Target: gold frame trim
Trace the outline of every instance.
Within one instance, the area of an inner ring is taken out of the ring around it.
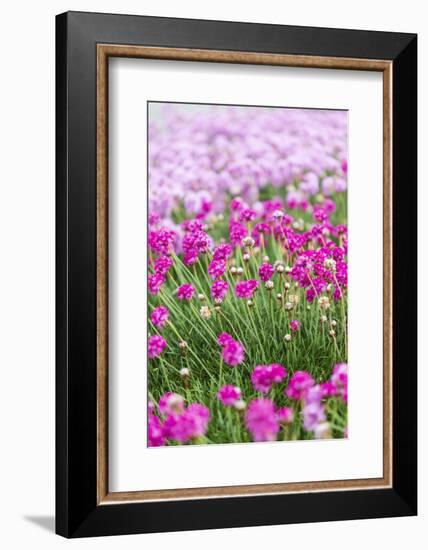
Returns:
[[[97,48],[97,505],[105,505],[115,503],[231,497],[285,493],[386,488],[392,487],[392,175],[392,62],[383,60],[275,54],[248,52],[99,44]],[[109,492],[108,487],[108,61],[109,57],[125,57],[155,59],[269,65],[296,67],[374,71],[383,72],[383,245],[384,249],[383,272],[383,393],[383,478],[310,482],[263,484],[236,486],[120,492]]]

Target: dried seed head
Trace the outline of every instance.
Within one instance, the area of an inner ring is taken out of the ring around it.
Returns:
[[[236,275],[237,273],[237,268],[234,266],[233,265],[230,269],[230,273],[233,275]]]
[[[243,260],[244,262],[248,262],[249,261],[251,257],[250,254],[246,253],[244,253],[243,256]]]
[[[290,342],[292,338],[291,334],[286,334],[284,337],[284,341],[286,342]]]
[[[263,262],[265,263],[268,263],[269,261],[269,256],[265,255],[263,258]]]
[[[209,319],[211,316],[211,311],[209,307],[207,306],[202,306],[200,309],[200,315],[205,319]]]
[[[321,323],[323,323],[327,322],[327,317],[325,315],[321,315],[320,320]]]
[[[274,288],[274,284],[272,280],[271,282],[270,280],[265,282],[265,286],[266,290],[270,290],[269,291],[273,289]]]
[[[291,286],[290,283],[286,282],[284,285],[284,288],[287,290],[289,290]]]
[[[285,269],[285,267],[281,264],[279,264],[276,268],[276,272],[282,274],[280,273],[284,273]]]
[[[327,439],[331,437],[330,428],[330,426],[328,422],[322,422],[315,426],[314,431],[314,435],[315,439]]]
[[[242,275],[244,272],[243,268],[242,267],[238,267],[237,269],[237,273],[238,275]]]
[[[278,300],[282,300],[283,297],[281,293],[278,293],[276,296],[276,297]]]
[[[219,305],[215,305],[214,308],[215,311],[217,312],[221,311],[221,306]]]
[[[188,368],[185,367],[180,370],[180,376],[183,378],[188,378],[190,376],[190,372]]]
[[[333,288],[333,285],[330,283],[329,283],[326,288],[326,289],[329,293]]]
[[[200,293],[199,295],[198,293],[198,298],[200,301],[204,301],[205,300],[205,296],[204,295]]]
[[[333,329],[329,331],[329,334],[331,337],[335,337],[336,334],[334,330]]]
[[[287,300],[293,304],[297,304],[299,301],[299,295],[295,294],[290,294]]]
[[[254,306],[254,302],[250,299],[248,300],[247,301],[247,305],[248,307],[252,307]]]
[[[333,319],[330,323],[331,327],[333,327],[333,328],[337,326],[337,322],[334,320]]]
[[[322,296],[318,299],[318,303],[321,308],[326,310],[330,308],[330,304],[329,299],[327,296]]]
[[[324,262],[324,267],[329,270],[334,271],[336,270],[336,261],[332,258],[326,258]]]
[[[287,274],[291,272],[292,268],[290,266],[286,266],[285,269],[285,271]]]
[[[294,304],[288,301],[284,305],[284,307],[286,311],[290,311],[292,310],[294,306],[292,305]]]
[[[236,401],[235,401],[234,405],[233,405],[236,410],[242,412],[240,411],[244,411],[246,408],[246,402],[242,400],[238,400]]]
[[[255,242],[255,241],[252,237],[248,236],[243,238],[242,242],[245,247],[249,247],[250,248],[254,246]]]
[[[188,345],[186,341],[182,340],[183,341],[180,341],[178,345],[179,345],[179,348],[183,350],[186,349],[187,349]]]

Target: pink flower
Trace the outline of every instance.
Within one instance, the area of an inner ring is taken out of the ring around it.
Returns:
[[[320,423],[325,421],[326,419],[324,408],[321,403],[315,401],[308,404],[304,405],[303,410],[303,424],[306,431],[313,431]]]
[[[263,263],[259,268],[259,273],[260,279],[264,282],[268,281],[272,276],[274,273],[274,269],[272,265],[268,263]]]
[[[306,392],[310,387],[314,385],[314,381],[310,374],[304,371],[296,371],[291,377],[287,388],[285,391],[285,395],[292,399],[299,400],[303,398]]]
[[[347,402],[348,392],[348,365],[345,363],[339,363],[334,366],[333,373],[331,377],[331,381],[334,385],[336,387],[337,391],[344,401]]]
[[[215,282],[214,282],[211,287],[211,295],[213,299],[223,301],[228,291],[228,284],[226,281],[220,280]]]
[[[166,279],[165,279],[164,275],[163,275],[159,273],[154,273],[148,277],[148,288],[150,293],[154,295],[157,295],[160,290]]]
[[[257,213],[255,210],[248,208],[244,208],[240,213],[239,217],[239,221],[243,221],[247,222],[252,221],[257,217]]]
[[[160,256],[155,260],[154,264],[154,268],[155,272],[160,274],[162,275],[166,275],[169,270],[172,266],[173,265],[173,261],[170,257],[166,256]]]
[[[150,447],[163,446],[165,443],[165,437],[163,427],[161,422],[159,418],[153,415],[149,415],[148,420],[148,446]]]
[[[222,357],[225,362],[231,366],[236,366],[244,361],[245,353],[244,348],[240,342],[232,340],[226,343],[223,348],[222,353]]]
[[[151,313],[151,314],[150,318],[153,324],[159,329],[161,329],[165,324],[168,320],[169,316],[169,311],[167,307],[163,306],[159,306],[154,309]]]
[[[229,235],[231,243],[235,246],[240,245],[243,238],[244,239],[247,235],[247,231],[245,227],[243,226],[238,222],[231,220],[229,226]]]
[[[301,325],[300,321],[296,320],[292,320],[290,323],[290,327],[291,331],[296,332],[300,329]]]
[[[194,295],[195,291],[194,287],[190,284],[186,283],[177,288],[177,296],[179,300],[191,300]]]
[[[179,414],[172,414],[167,417],[164,424],[164,433],[169,438],[177,441],[180,443],[186,443],[191,439],[201,437],[206,431],[209,422],[210,416],[208,408],[197,403],[195,403],[190,405]]]
[[[164,416],[172,414],[176,414],[182,412],[184,408],[184,398],[180,395],[176,393],[172,392],[167,392],[159,399],[158,406],[159,412]]]
[[[228,406],[233,406],[237,400],[239,400],[241,396],[241,392],[240,388],[230,385],[223,385],[219,390],[217,394],[218,399],[220,400],[223,405]]]
[[[174,243],[176,239],[176,233],[172,231],[162,228],[157,230],[153,230],[149,231],[148,240],[148,244],[151,249],[155,252],[159,254],[168,254]]]
[[[337,389],[335,385],[330,381],[326,381],[320,385],[321,387],[323,399],[325,397],[330,397],[336,395],[337,391]]]
[[[198,253],[197,251],[192,249],[184,253],[183,257],[183,261],[185,265],[193,265],[198,259]]]
[[[213,260],[219,261],[223,260],[224,262],[231,255],[233,250],[231,245],[226,243],[222,243],[224,244],[220,244],[214,249],[213,256]]]
[[[241,298],[245,298],[247,299],[252,298],[254,292],[257,288],[259,286],[259,282],[256,280],[245,280],[238,282],[235,286],[235,292],[237,297]]]
[[[293,408],[289,407],[283,407],[277,410],[277,419],[279,423],[284,424],[290,424],[293,422],[294,418],[294,412]]]
[[[163,351],[167,345],[165,339],[161,336],[157,335],[153,335],[148,338],[148,354],[149,358],[154,358],[160,355]]]
[[[251,381],[256,390],[263,393],[268,393],[273,383],[278,383],[282,381],[285,377],[287,373],[284,367],[280,364],[271,364],[269,365],[257,365],[253,371],[251,377]]]
[[[208,268],[208,272],[212,279],[215,279],[222,276],[225,272],[227,267],[225,261],[223,260],[214,260],[209,264]]]
[[[270,399],[264,398],[257,398],[250,402],[245,415],[245,420],[247,428],[251,434],[254,441],[258,442],[263,441],[275,441],[279,429],[279,425],[274,404]]]
[[[160,221],[160,216],[158,213],[154,212],[153,212],[149,214],[149,224],[150,226],[154,226],[158,224]]]
[[[233,337],[228,333],[227,332],[223,332],[219,334],[217,338],[217,343],[221,346],[223,347],[229,343],[234,341]]]

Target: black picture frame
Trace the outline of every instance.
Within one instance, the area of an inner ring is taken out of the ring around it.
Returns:
[[[56,16],[56,23],[56,533],[66,537],[77,537],[342,520],[415,515],[417,511],[417,315],[416,307],[417,261],[417,35],[410,34],[149,17],[70,12]],[[96,116],[96,47],[98,43],[317,56],[328,56],[392,61],[393,95],[392,125],[393,175],[392,214],[393,309],[392,313],[393,477],[392,488],[336,491],[174,501],[97,504],[97,464],[96,285],[96,173],[97,169]],[[412,289],[412,299],[408,299],[408,289]]]

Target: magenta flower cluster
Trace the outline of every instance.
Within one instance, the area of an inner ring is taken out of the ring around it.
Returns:
[[[244,361],[245,357],[245,351],[243,346],[240,342],[235,340],[230,334],[226,333],[221,333],[218,337],[217,341],[222,348],[221,354],[222,360],[230,366],[234,367],[238,365]]]
[[[259,392],[264,393],[268,393],[274,383],[278,383],[282,382],[287,375],[286,369],[280,364],[271,364],[269,365],[257,365],[253,371],[251,377],[251,381],[255,389]]]
[[[160,416],[155,415],[154,408],[149,408],[148,413],[148,446],[160,446],[164,445],[170,440],[183,444],[187,443],[192,440],[196,440],[204,436],[207,430],[210,419],[210,413],[207,407],[198,403],[193,403],[186,406],[183,397],[178,394],[169,392],[161,397],[157,406]]]
[[[223,385],[219,390],[217,394],[218,399],[220,400],[223,405],[228,406],[233,406],[239,400],[241,396],[241,392],[240,388],[235,386],[229,385]]]
[[[167,345],[166,340],[162,336],[158,335],[153,335],[148,338],[148,357],[152,359],[157,357],[163,352]]]
[[[258,280],[251,279],[253,280],[245,280],[241,281],[235,285],[235,292],[236,296],[240,298],[244,298],[248,299],[253,297],[254,291],[258,288],[259,284]]]
[[[180,300],[186,300],[188,301],[192,299],[195,293],[195,289],[191,284],[187,283],[180,285],[177,289],[177,298]]]

